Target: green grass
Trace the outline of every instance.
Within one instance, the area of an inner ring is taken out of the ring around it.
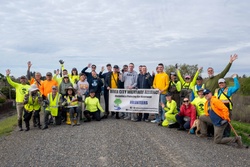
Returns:
[[[0,121],[0,137],[6,135],[7,135],[11,132],[12,132],[14,128],[17,124],[17,115],[13,115],[13,116],[7,118]]]
[[[245,123],[237,121],[232,121],[231,123],[235,130],[236,130],[237,134],[241,136],[242,138],[243,143],[249,146],[250,146],[250,123]],[[232,130],[231,132],[232,136],[235,136]]]

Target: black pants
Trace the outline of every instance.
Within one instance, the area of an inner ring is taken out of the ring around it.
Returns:
[[[23,114],[25,125],[26,123],[26,128],[29,128],[30,127],[30,123],[29,123],[31,119],[33,112],[33,111],[30,112],[24,109],[24,116]],[[36,125],[40,126],[40,110],[41,109],[37,110],[34,111],[33,120],[34,125]]]
[[[88,121],[90,121],[94,119],[97,121],[100,121],[101,120],[100,115],[100,110],[98,110],[94,112],[90,112],[89,110],[85,110],[84,112],[84,116],[86,117]]]
[[[109,89],[108,91],[106,87],[104,87],[104,94],[105,108],[105,115],[109,115]]]
[[[33,125],[41,126],[40,121],[40,110],[36,110],[35,112],[34,110],[33,119]]]

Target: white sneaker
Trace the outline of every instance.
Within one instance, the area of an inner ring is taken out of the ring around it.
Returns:
[[[152,120],[151,123],[157,123],[157,120]]]
[[[125,117],[124,120],[130,120],[132,118],[128,117]]]

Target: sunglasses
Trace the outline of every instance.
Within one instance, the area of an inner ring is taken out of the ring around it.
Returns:
[[[189,100],[187,100],[182,102],[186,103],[184,102],[189,102]]]
[[[185,78],[186,80],[190,80],[190,78]]]

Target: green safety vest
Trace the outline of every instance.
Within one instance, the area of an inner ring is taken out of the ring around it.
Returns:
[[[35,110],[39,110],[40,108],[40,104],[38,102],[38,97],[35,98],[33,102],[32,96],[29,96],[28,103],[24,105],[25,110],[29,112],[31,112]]]
[[[47,97],[49,101],[49,106],[45,109],[50,111],[52,116],[58,116],[58,109],[59,105],[58,104],[60,100],[61,96],[58,92],[53,100],[52,95],[52,93],[49,93]]]

